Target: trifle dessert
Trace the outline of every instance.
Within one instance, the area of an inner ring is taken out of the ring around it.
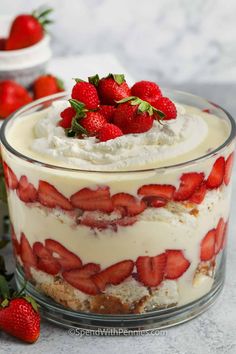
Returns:
[[[96,75],[85,81],[76,79],[71,95],[59,94],[30,105],[18,112],[4,124],[2,132],[2,151],[12,229],[12,240],[18,267],[18,275],[27,279],[37,293],[44,294],[44,303],[64,305],[56,307],[80,313],[112,315],[140,315],[154,312],[158,322],[158,314],[166,310],[172,311],[196,304],[196,307],[221,289],[224,277],[225,249],[229,215],[235,129],[233,119],[217,106],[195,96],[173,91],[161,91],[157,84],[147,81],[136,82],[130,89],[123,75],[110,74],[103,79]]]

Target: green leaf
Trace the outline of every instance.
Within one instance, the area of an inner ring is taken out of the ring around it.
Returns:
[[[108,77],[112,77],[116,83],[120,85],[124,82],[125,82],[125,78],[124,74],[115,74],[109,73]]]
[[[76,81],[76,83],[85,82],[85,81],[79,78],[74,78],[72,79]]]
[[[87,130],[78,123],[77,117],[75,117],[74,119],[73,117],[71,129],[76,133],[84,134],[88,135],[88,134]]]
[[[136,97],[134,96],[131,96],[127,97],[118,101],[114,101],[119,104],[124,103],[125,103],[134,99],[136,99]]]
[[[69,99],[69,103],[71,104],[71,108],[72,106],[75,110],[77,114],[77,115],[81,116],[81,117],[85,115],[85,104],[77,100],[73,99]]]
[[[7,307],[9,304],[9,300],[6,298],[1,302],[0,306],[3,308]]]
[[[47,17],[46,16],[54,11],[52,8],[49,8],[42,11],[42,12],[38,14],[37,18],[39,19],[43,17]],[[37,14],[37,10],[32,13],[36,12]]]
[[[35,311],[38,312],[38,306],[36,302],[33,298],[28,295],[26,295],[25,294],[24,299],[30,303]]]
[[[6,299],[10,297],[10,293],[7,280],[6,279],[3,275],[0,275],[0,298]]]
[[[93,84],[95,87],[98,87],[99,81],[100,79],[98,74],[96,74],[96,75],[88,77],[88,79],[89,83]]]

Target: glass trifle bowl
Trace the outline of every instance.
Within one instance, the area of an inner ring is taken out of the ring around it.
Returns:
[[[91,328],[116,328],[143,329],[167,327],[188,320],[206,310],[214,302],[224,284],[226,254],[225,249],[230,206],[231,185],[230,176],[232,168],[235,139],[235,124],[233,118],[220,107],[196,96],[172,90],[164,90],[165,94],[177,103],[179,122],[164,122],[158,127],[159,135],[154,132],[147,136],[138,134],[118,138],[112,142],[95,143],[93,149],[80,141],[79,158],[75,147],[66,143],[61,128],[55,128],[59,135],[54,138],[48,119],[54,122],[68,95],[62,93],[37,101],[21,109],[5,122],[1,131],[2,155],[8,192],[8,199],[12,233],[12,240],[16,262],[16,281],[20,288],[27,278],[27,292],[36,298],[46,318],[61,325]],[[49,147],[47,143],[50,136],[51,141]]]

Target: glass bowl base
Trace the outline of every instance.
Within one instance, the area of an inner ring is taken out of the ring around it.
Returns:
[[[99,314],[74,311],[62,306],[38,291],[31,283],[27,283],[26,288],[26,293],[34,298],[40,306],[40,312],[43,318],[60,326],[68,328],[74,328],[78,330],[84,330],[94,332],[95,330],[97,334],[113,335],[137,331],[138,334],[141,331],[147,332],[155,329],[159,330],[180,324],[194,318],[207,310],[216,300],[223,288],[224,282],[224,278],[222,275],[220,278],[216,279],[210,292],[198,299],[188,304],[178,307],[174,307],[157,310],[151,312],[140,314],[114,315]],[[16,271],[16,280],[17,288],[20,289],[25,283],[25,279],[21,268],[17,266]]]

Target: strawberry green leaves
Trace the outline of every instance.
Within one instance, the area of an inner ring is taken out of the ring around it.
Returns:
[[[141,113],[147,112],[151,117],[152,115],[158,120],[163,119],[165,116],[165,114],[161,111],[155,108],[150,104],[146,101],[134,96],[131,96],[118,101],[116,102],[119,104],[129,102],[130,102],[131,105],[137,105],[138,107],[138,112]]]

